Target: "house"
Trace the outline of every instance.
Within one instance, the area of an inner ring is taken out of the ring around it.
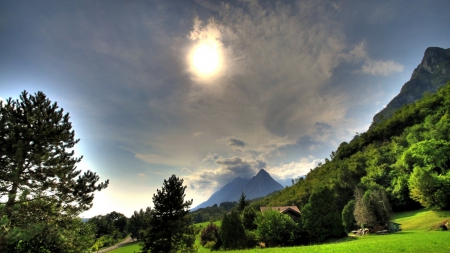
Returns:
[[[300,219],[300,215],[301,213],[297,206],[293,205],[291,206],[283,206],[265,207],[260,207],[260,211],[263,212],[267,210],[276,210],[280,212],[281,213],[289,215],[294,221],[298,221]]]

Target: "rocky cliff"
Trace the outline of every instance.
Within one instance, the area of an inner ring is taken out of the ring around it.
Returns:
[[[446,84],[450,79],[450,49],[444,49],[436,47],[430,47],[425,50],[424,56],[421,62],[413,72],[410,80],[404,84],[399,94],[381,111],[374,116],[372,126],[388,118],[393,115],[394,111],[405,105],[416,101],[422,98],[426,92],[435,93],[438,89],[438,88]]]

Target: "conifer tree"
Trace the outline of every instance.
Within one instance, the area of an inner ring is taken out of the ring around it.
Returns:
[[[240,199],[238,201],[238,209],[241,213],[245,208],[245,207],[249,205],[250,203],[250,202],[247,198],[246,200],[246,196],[243,191],[242,191]]]
[[[186,186],[182,186],[184,180],[172,175],[168,180],[164,180],[163,186],[161,190],[158,189],[156,194],[153,195],[154,208],[152,214],[152,218],[150,221],[150,226],[145,233],[142,248],[142,252],[162,253],[177,252],[180,250],[188,251],[193,249],[195,240],[195,229],[192,223],[192,219],[188,215],[192,200],[184,201]]]
[[[52,103],[41,91],[31,96],[24,90],[17,100],[10,99],[0,102],[0,199],[7,201],[0,204],[0,217],[2,217],[2,225],[0,229],[0,253],[4,249],[5,245],[10,243],[14,236],[17,241],[39,233],[39,227],[33,222],[51,220],[55,221],[58,215],[75,216],[91,207],[95,192],[106,188],[109,182],[98,183],[99,177],[91,171],[82,172],[76,169],[76,164],[81,161],[82,157],[75,157],[73,148],[79,141],[75,136],[68,113],[64,114],[63,109],[59,109],[57,103]],[[23,238],[17,237],[19,233]]]

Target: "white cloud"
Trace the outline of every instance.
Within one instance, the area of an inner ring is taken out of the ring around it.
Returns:
[[[381,76],[386,76],[397,73],[400,73],[404,70],[404,66],[400,64],[393,61],[385,61],[373,60],[369,60],[363,65],[362,70],[364,73],[371,74],[376,76],[383,75]]]
[[[362,73],[370,74],[376,76],[386,76],[398,73],[400,73],[404,70],[404,66],[402,64],[395,62],[391,60],[385,61],[372,59],[367,52],[366,45],[366,41],[362,41],[361,43],[353,47],[348,54],[341,55],[341,57],[347,61],[352,63],[356,63],[363,62],[361,69]]]
[[[311,169],[313,169],[320,163],[325,161],[321,159],[302,158],[296,162],[295,161],[288,163],[282,163],[277,166],[266,169],[273,177],[281,179],[297,178],[297,177],[305,175],[309,173]]]

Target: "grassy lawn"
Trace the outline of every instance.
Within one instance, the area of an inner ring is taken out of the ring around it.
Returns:
[[[399,213],[394,216],[396,222],[402,224],[403,231],[386,235],[369,235],[358,237],[351,236],[338,242],[319,245],[294,247],[274,248],[261,249],[257,248],[249,250],[229,251],[226,252],[253,253],[263,253],[312,252],[409,252],[450,252],[450,231],[436,231],[432,230],[440,223],[450,219],[450,211],[435,211],[424,209]],[[116,253],[131,253],[140,251],[137,242],[136,245],[130,245],[111,252]],[[200,246],[198,252],[209,252],[211,251]],[[196,224],[196,225],[205,227],[209,222]],[[196,244],[199,245],[199,236],[197,236]]]
[[[131,243],[130,243],[125,246],[124,246],[112,251],[109,252],[113,253],[136,253],[140,252],[140,249],[139,242],[133,242]]]

